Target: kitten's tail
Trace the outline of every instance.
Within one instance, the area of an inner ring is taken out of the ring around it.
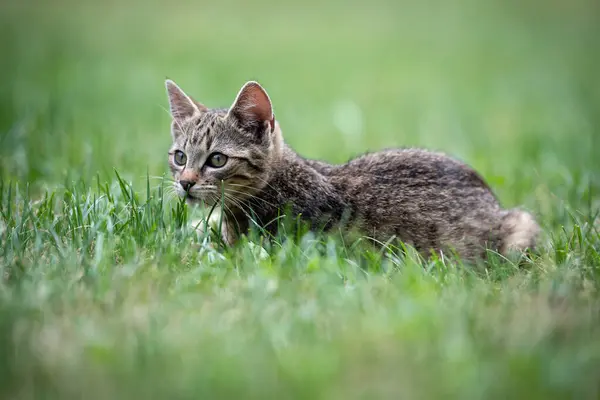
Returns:
[[[506,255],[512,252],[523,252],[527,250],[534,250],[540,232],[540,228],[532,215],[528,212],[517,209],[511,209],[503,212],[499,230],[500,236],[500,245],[499,247],[500,253]]]

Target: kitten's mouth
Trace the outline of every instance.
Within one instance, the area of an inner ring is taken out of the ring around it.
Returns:
[[[206,206],[212,206],[215,202],[220,201],[220,198],[216,199],[208,193],[197,193],[185,192],[180,195],[190,204]]]
[[[223,202],[228,205],[232,205],[230,197],[234,197],[231,193],[227,194],[227,190],[236,190],[225,188],[223,193],[218,187],[206,185],[206,186],[195,187],[188,191],[184,191],[179,185],[177,188],[177,194],[186,201],[189,205],[197,205],[210,207]],[[234,198],[238,200],[243,200],[239,196]]]
[[[206,203],[207,201],[207,199],[195,196],[192,194],[188,192],[186,192],[183,196],[186,201],[196,204],[197,203]]]

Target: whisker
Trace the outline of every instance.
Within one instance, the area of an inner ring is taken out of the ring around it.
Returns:
[[[166,189],[166,187],[159,184],[159,185],[149,187],[153,190],[153,191],[158,189],[161,188]],[[163,191],[164,193],[164,190]]]
[[[244,209],[244,206],[240,200],[234,197],[230,194],[225,193],[226,198],[239,208],[240,211],[253,223],[254,223],[257,227],[262,228],[260,224]],[[251,208],[250,211],[252,211]]]
[[[229,212],[233,218],[237,227],[237,231],[240,232],[242,229],[240,224],[235,214],[224,201],[223,203],[223,207],[227,210],[221,210],[224,211],[229,211]]]
[[[262,178],[258,176],[255,176],[255,178],[266,184],[269,187],[277,193],[277,195],[283,198],[286,196],[283,196],[279,190],[278,190],[272,185],[269,182]]]
[[[165,186],[163,193],[165,197],[168,201],[170,201],[177,197],[179,197],[174,187],[172,186],[167,186],[166,188]]]
[[[223,191],[232,193],[241,194],[248,196],[248,198],[259,200],[275,208],[277,207],[276,205],[258,196],[254,195],[250,193],[239,191],[233,189],[225,188]]]
[[[164,194],[169,197],[170,200],[174,198],[179,197],[179,195],[173,190],[169,190],[171,191],[165,191]]]
[[[143,176],[139,176],[139,178],[159,179],[162,180],[169,181],[173,181],[173,179],[171,177],[165,176],[144,175]]]
[[[183,128],[179,121],[171,115],[171,112],[161,105],[159,105],[160,108],[168,114],[177,125],[180,130],[181,130],[183,135],[187,136],[189,132],[188,133],[188,129],[183,129]]]
[[[241,193],[245,194],[249,197],[253,197],[254,198],[262,201],[265,202],[273,207],[278,207],[274,204],[269,202],[265,199],[261,197],[254,195],[250,193],[244,192],[239,192],[239,191],[236,193]],[[244,185],[232,183],[228,183],[229,186],[232,186],[242,188],[250,188],[253,186],[248,185]],[[233,191],[234,190],[230,189],[228,190],[232,190]]]

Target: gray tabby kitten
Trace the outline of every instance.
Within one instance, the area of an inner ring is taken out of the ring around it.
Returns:
[[[245,83],[230,109],[209,109],[186,94],[172,81],[166,80],[172,118],[172,146],[169,153],[169,161],[177,193],[191,204],[204,204],[210,206],[223,201],[224,224],[221,232],[225,241],[231,244],[255,222],[271,233],[275,233],[278,226],[277,219],[283,209],[309,223],[312,229],[356,228],[369,237],[385,242],[394,237],[413,246],[426,257],[433,252],[456,252],[466,260],[485,256],[486,247],[504,254],[513,251],[520,252],[534,247],[539,229],[533,217],[525,211],[502,209],[491,190],[477,173],[466,165],[442,154],[418,149],[394,149],[363,155],[341,165],[331,165],[320,161],[304,159],[284,143],[279,125],[274,116],[271,102],[265,90],[256,82]]]

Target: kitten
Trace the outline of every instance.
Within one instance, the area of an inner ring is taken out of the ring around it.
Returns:
[[[223,201],[223,238],[231,244],[253,224],[257,223],[270,233],[276,233],[280,212],[286,209],[308,223],[314,229],[329,229],[333,227],[356,228],[369,237],[385,242],[394,237],[413,246],[426,257],[434,252],[456,252],[466,260],[485,256],[486,247],[506,254],[511,251],[523,251],[534,247],[539,229],[533,217],[525,211],[502,209],[492,191],[478,174],[466,165],[443,154],[417,149],[398,149],[366,154],[341,165],[331,165],[321,161],[304,159],[284,143],[279,125],[274,116],[271,102],[265,90],[256,82],[245,83],[230,109],[209,109],[186,94],[172,81],[166,80],[172,118],[171,128],[173,143],[169,153],[169,161],[177,193],[191,204],[216,205]]]

